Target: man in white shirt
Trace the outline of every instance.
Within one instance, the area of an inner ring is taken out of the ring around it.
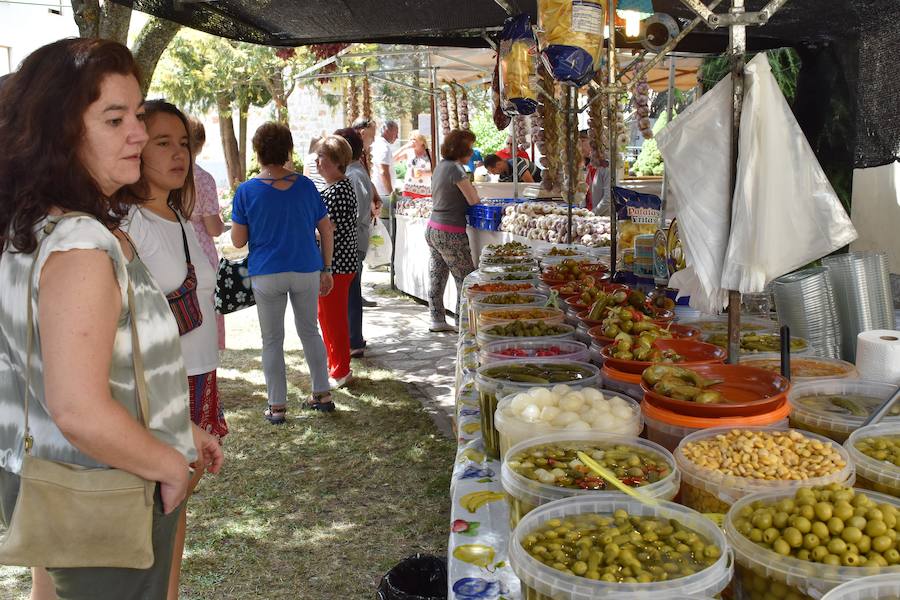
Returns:
[[[319,192],[321,192],[328,186],[323,178],[318,172],[316,164],[318,157],[316,149],[322,136],[316,136],[311,139],[308,153],[304,159],[303,170],[303,175],[311,179]]]
[[[388,119],[381,128],[381,135],[376,138],[371,147],[372,157],[372,170],[371,177],[378,193],[383,198],[387,198],[395,188],[395,176],[393,170],[393,152],[390,146],[397,140],[399,133],[398,123]]]

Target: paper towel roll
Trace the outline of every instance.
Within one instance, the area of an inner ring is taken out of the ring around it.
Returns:
[[[900,385],[900,331],[890,330],[871,330],[858,334],[857,341],[856,365],[861,379]]]

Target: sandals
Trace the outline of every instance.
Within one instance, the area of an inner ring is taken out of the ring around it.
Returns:
[[[307,410],[313,410],[323,412],[333,412],[336,408],[334,403],[331,399],[331,394],[327,392],[323,392],[325,393],[313,394],[310,400],[305,401],[302,403],[302,407]]]
[[[283,424],[286,420],[286,406],[270,406],[264,411],[264,416],[272,425]]]

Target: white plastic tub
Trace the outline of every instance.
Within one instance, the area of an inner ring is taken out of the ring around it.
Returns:
[[[581,362],[588,362],[589,357],[587,347],[580,342],[569,340],[546,341],[529,338],[519,338],[492,342],[480,348],[480,364],[485,365],[501,361],[519,359],[544,359],[563,360]],[[556,348],[561,354],[548,356],[539,356],[539,352]],[[507,355],[502,353],[509,350],[515,350],[523,355]]]
[[[510,525],[511,529],[515,527],[524,515],[541,506],[560,499],[579,496],[601,497],[607,494],[621,495],[623,493],[610,485],[605,490],[590,490],[567,488],[532,480],[518,473],[509,466],[509,458],[521,452],[540,446],[572,442],[580,442],[602,446],[627,446],[652,455],[658,460],[665,462],[669,471],[668,475],[658,481],[637,488],[642,494],[662,500],[672,500],[679,492],[680,476],[671,453],[655,443],[638,438],[604,433],[570,433],[562,432],[535,438],[521,442],[512,447],[505,453],[501,471],[501,480],[509,505]]]
[[[671,600],[678,597],[715,596],[725,589],[733,575],[733,559],[722,532],[713,522],[694,511],[671,502],[663,501],[654,508],[624,495],[604,498],[578,497],[552,502],[532,511],[521,520],[510,538],[509,557],[511,567],[521,581],[523,600],[587,600],[600,599],[621,600]],[[597,514],[610,515],[620,508],[635,516],[655,516],[674,519],[721,549],[721,555],[715,563],[698,573],[662,582],[646,583],[610,583],[567,574],[545,565],[528,554],[522,546],[523,539],[547,520],[581,514]]]
[[[857,474],[857,486],[891,495],[900,498],[900,467],[885,461],[880,461],[863,453],[856,448],[856,443],[864,439],[880,436],[900,436],[900,423],[882,423],[858,429],[849,437],[844,446],[849,454],[850,459],[855,463]]]
[[[537,341],[570,340],[574,338],[575,328],[569,325],[563,324],[558,325],[564,330],[562,333],[543,336],[519,337],[496,335],[488,333],[485,331],[496,324],[490,324],[479,331],[476,337],[477,344],[482,347],[492,342],[514,340],[530,340]]]
[[[852,432],[861,427],[868,415],[855,415],[850,411],[837,408],[824,408],[811,406],[799,400],[812,396],[831,396],[852,395],[867,396],[884,400],[891,396],[897,389],[896,385],[860,380],[837,379],[818,382],[804,383],[793,386],[788,396],[791,407],[790,424],[796,428],[821,434],[840,443],[845,442]],[[882,422],[886,423],[895,422],[900,423],[900,417],[885,417]]]
[[[747,495],[765,492],[795,491],[801,487],[823,486],[832,483],[837,483],[847,486],[852,486],[855,480],[853,463],[847,450],[828,438],[807,432],[801,432],[806,438],[817,440],[837,451],[845,463],[844,467],[826,476],[801,480],[768,480],[749,477],[739,477],[723,474],[712,469],[704,468],[687,458],[685,448],[688,444],[708,439],[734,430],[768,432],[792,430],[786,427],[721,427],[696,431],[685,437],[678,446],[673,454],[677,465],[682,474],[681,504],[705,513],[724,513],[737,500]]]
[[[518,418],[510,407],[513,398],[517,392],[512,392],[500,399],[493,420],[498,436],[499,451],[501,458],[514,445],[545,435],[564,432],[567,428],[555,427],[545,422],[526,422]],[[589,433],[613,433],[629,437],[638,437],[643,429],[640,407],[633,399],[623,396],[602,391],[603,395],[606,399],[619,398],[631,410],[633,417],[624,425],[617,421],[615,425],[611,424],[609,428],[591,429]],[[597,387],[595,381],[592,386],[582,387]]]
[[[841,585],[828,592],[821,600],[895,600],[900,599],[900,576],[893,574],[885,574],[861,578]]]
[[[820,598],[827,592],[846,582],[872,575],[889,574],[900,581],[900,565],[885,567],[860,567],[832,566],[781,555],[756,544],[739,532],[734,525],[734,519],[744,507],[760,501],[770,504],[786,498],[793,498],[796,492],[792,490],[779,493],[764,493],[747,496],[737,501],[725,517],[725,535],[735,555],[735,600],[768,600],[775,593],[781,593],[773,597],[785,598],[787,594],[793,593],[793,598]],[[883,494],[865,491],[866,495],[879,504],[884,503],[900,506],[900,500]]]

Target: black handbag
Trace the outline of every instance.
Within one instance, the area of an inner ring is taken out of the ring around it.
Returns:
[[[215,310],[220,314],[227,314],[256,305],[251,283],[248,264],[249,255],[239,260],[220,259],[218,267],[215,294]]]

